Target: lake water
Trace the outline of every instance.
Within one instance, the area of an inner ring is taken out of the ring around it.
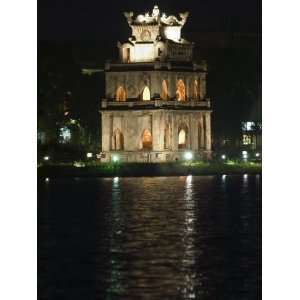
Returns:
[[[133,178],[52,179],[39,181],[38,188],[38,293],[39,299],[81,299],[85,300],[106,299],[160,299],[259,300],[261,291],[261,175],[227,176],[216,176],[148,177]]]

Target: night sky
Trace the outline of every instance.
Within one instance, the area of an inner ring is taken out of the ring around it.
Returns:
[[[126,25],[126,21],[122,14],[123,11],[133,11],[137,13],[142,13],[146,11],[151,11],[155,4],[159,5],[160,10],[168,15],[186,11],[190,11],[190,17],[183,31],[217,31],[250,32],[255,33],[259,32],[260,22],[260,0],[186,0],[182,1],[166,0],[156,1],[110,0],[106,1],[96,0],[43,0],[38,2],[38,39],[43,40],[97,40],[101,39],[110,40],[126,39],[129,30]]]

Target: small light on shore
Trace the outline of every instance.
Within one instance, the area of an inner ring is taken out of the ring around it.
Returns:
[[[258,157],[260,156],[260,153],[256,153],[255,156]]]
[[[222,155],[221,156],[222,160],[225,160],[226,159],[226,155],[224,154]]]
[[[242,151],[242,155],[244,159],[247,159],[248,157],[248,152],[246,151]]]
[[[51,158],[48,156],[44,156],[44,160],[47,161]]]
[[[245,180],[246,179],[248,178],[248,174],[244,174],[243,176]]]
[[[114,162],[118,162],[119,161],[119,157],[117,155],[113,155],[112,158],[113,163]]]
[[[185,152],[184,157],[186,160],[192,160],[193,156],[193,153],[191,152]]]
[[[47,177],[45,179],[46,182],[49,182],[50,179]]]
[[[92,158],[93,157],[93,153],[89,152],[86,154],[87,158]]]

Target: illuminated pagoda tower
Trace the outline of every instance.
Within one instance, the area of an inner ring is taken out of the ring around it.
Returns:
[[[205,62],[197,63],[193,61],[193,44],[181,37],[181,30],[188,18],[188,13],[180,13],[178,18],[172,15],[161,14],[158,7],[154,6],[152,13],[134,16],[133,12],[124,13],[133,35],[124,43],[118,43],[119,53],[119,61],[112,63],[107,61],[105,68],[106,93],[101,105],[102,139],[101,161],[112,161],[116,156],[120,161],[137,162],[158,162],[184,160],[187,151],[192,152],[195,158],[205,160],[211,158],[211,115],[210,102],[206,95],[206,82],[207,68]]]

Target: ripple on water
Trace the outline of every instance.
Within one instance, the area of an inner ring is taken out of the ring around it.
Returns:
[[[259,238],[260,232],[259,211],[260,190],[259,179],[253,175],[241,176],[227,176],[219,176],[158,177],[98,179],[85,179],[65,181],[54,180],[51,184],[51,190],[41,184],[39,192],[39,298],[52,299],[64,298],[81,299],[247,299],[256,299],[260,284],[257,277],[260,272],[259,257],[260,251]]]

